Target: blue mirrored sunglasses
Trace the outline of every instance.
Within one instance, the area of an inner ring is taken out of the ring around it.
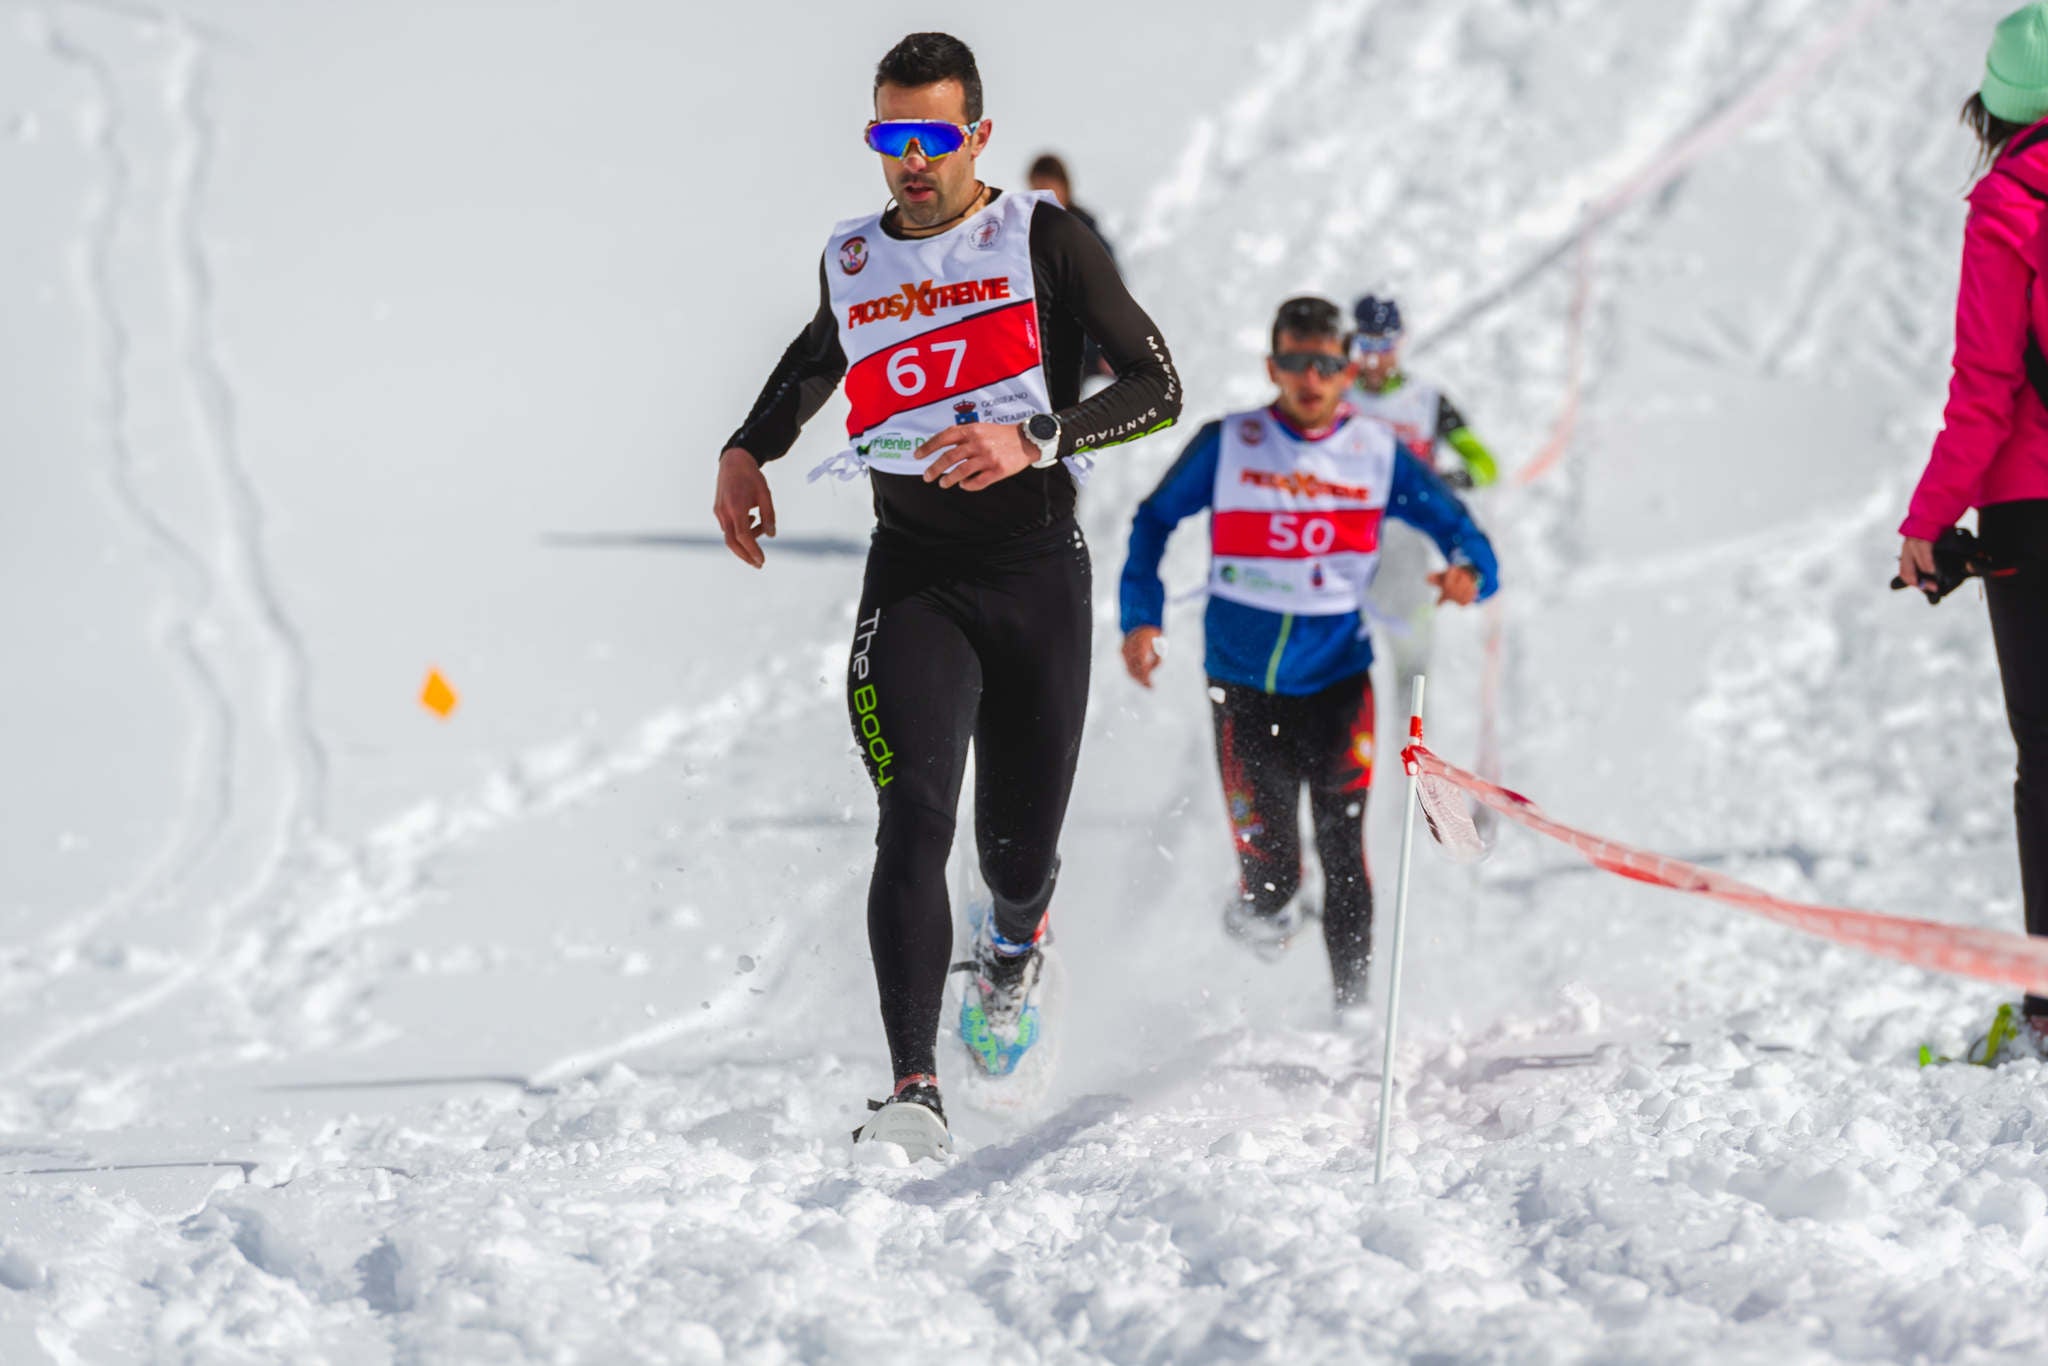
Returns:
[[[871,121],[866,128],[865,141],[870,148],[880,154],[897,159],[904,157],[914,143],[922,156],[929,161],[937,161],[961,149],[973,135],[977,125],[956,125],[941,121],[915,120]]]
[[[1391,353],[1399,346],[1402,338],[1398,332],[1378,335],[1357,334],[1352,338],[1351,349],[1353,354],[1361,356]]]

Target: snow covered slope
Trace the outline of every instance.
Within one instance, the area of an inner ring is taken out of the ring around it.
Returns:
[[[819,230],[874,189],[826,140],[860,104],[826,85],[914,21],[901,10],[790,25],[787,90],[738,176],[762,197],[741,232],[705,224],[703,126],[752,96],[749,25],[656,6],[369,7],[286,14],[216,3],[182,25],[103,5],[13,9],[0,44],[0,161],[10,186],[4,561],[10,768],[0,787],[0,1360],[1470,1360],[2030,1360],[2048,1354],[2048,1109],[2038,1068],[1918,1070],[1913,1047],[1986,1017],[1996,997],[1590,873],[1512,832],[1477,872],[1422,854],[1391,1181],[1371,1186],[1376,1041],[1332,1033],[1315,952],[1267,968],[1221,940],[1216,907],[1231,875],[1188,607],[1155,695],[1117,669],[1112,593],[1125,517],[1178,447],[1173,434],[1106,459],[1085,501],[1102,591],[1095,700],[1055,921],[1068,981],[1057,1078],[1024,1101],[952,1091],[964,1156],[942,1170],[855,1162],[843,1134],[886,1081],[860,916],[871,827],[838,689],[867,518],[863,496],[797,479],[819,437],[775,471],[783,534],[760,576],[725,557],[702,510],[711,451],[796,320]],[[1264,320],[1289,292],[1392,286],[1421,333],[1469,316],[1422,357],[1513,464],[1535,453],[1565,396],[1570,273],[1540,272],[1478,316],[1460,313],[1569,238],[1582,210],[1850,17],[1870,16],[1832,62],[1596,239],[1584,409],[1563,467],[1483,505],[1506,563],[1505,777],[1563,817],[1805,897],[2011,928],[2018,923],[2004,735],[1981,605],[1965,593],[1937,612],[1883,592],[1897,511],[1939,416],[1967,150],[1953,119],[2003,2],[1357,0],[1304,13],[1251,60],[1252,9],[1164,7],[1107,17],[1092,57],[1056,67],[1082,12],[1025,39],[978,18],[999,129],[1030,146],[1115,126],[1117,165],[1160,174],[1121,205],[1131,279],[1175,346],[1197,418],[1259,398]],[[1433,689],[1433,743],[1462,760],[1477,743],[1481,622],[1446,622]],[[429,662],[465,692],[446,726],[409,701]],[[1200,580],[1192,527],[1168,561],[1176,585]],[[1384,781],[1373,831],[1386,870],[1396,805]]]

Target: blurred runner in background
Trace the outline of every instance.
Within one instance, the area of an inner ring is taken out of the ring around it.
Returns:
[[[1364,850],[1364,818],[1375,748],[1372,644],[1360,610],[1388,521],[1396,518],[1430,538],[1451,564],[1428,579],[1440,600],[1468,604],[1494,593],[1498,574],[1491,546],[1456,495],[1382,423],[1361,418],[1345,400],[1356,375],[1338,306],[1306,296],[1283,303],[1272,325],[1267,371],[1278,392],[1269,406],[1228,415],[1203,427],[1135,515],[1120,589],[1124,664],[1132,678],[1147,688],[1160,660],[1165,593],[1158,570],[1169,536],[1181,520],[1209,508],[1212,562],[1205,624],[1205,662],[1220,771],[1240,867],[1240,888],[1225,909],[1225,930],[1268,957],[1277,956],[1317,913],[1303,896],[1299,801],[1306,784],[1324,885],[1321,913],[1339,1011],[1364,1003],[1371,946],[1372,897]]]
[[[1455,488],[1487,487],[1497,479],[1497,462],[1471,429],[1459,408],[1436,385],[1409,375],[1401,368],[1402,316],[1395,299],[1368,294],[1355,303],[1352,355],[1359,368],[1358,385],[1350,400],[1360,413],[1391,425],[1404,446]],[[1370,611],[1382,621],[1396,675],[1396,698],[1407,698],[1413,677],[1427,670],[1432,648],[1436,600],[1428,582],[1433,558],[1427,537],[1407,525],[1388,526],[1381,549],[1381,564],[1370,595]],[[1445,460],[1445,449],[1457,455],[1456,463]]]
[[[1070,176],[1065,163],[1058,155],[1049,152],[1038,155],[1027,172],[1030,190],[1054,195],[1060,205],[1089,229],[1114,261],[1115,255],[1112,245],[1093,214],[1073,202]],[[1114,372],[1091,337],[1084,348],[1084,377],[1109,378]]]

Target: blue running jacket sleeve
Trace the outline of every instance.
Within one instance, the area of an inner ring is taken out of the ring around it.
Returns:
[[[1120,586],[1121,628],[1126,634],[1140,626],[1163,627],[1165,592],[1158,570],[1170,535],[1180,522],[1211,506],[1221,445],[1222,423],[1218,421],[1203,425],[1134,516]]]
[[[1473,519],[1466,506],[1439,476],[1403,445],[1398,450],[1388,508],[1389,514],[1417,528],[1434,541],[1450,564],[1471,566],[1480,576],[1480,600],[1491,597],[1499,588],[1497,560],[1490,542]],[[1126,569],[1127,594],[1129,573]]]

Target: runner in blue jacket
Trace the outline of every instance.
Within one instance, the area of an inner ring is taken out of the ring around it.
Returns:
[[[1168,539],[1182,519],[1210,510],[1212,561],[1205,623],[1206,663],[1220,772],[1240,865],[1240,890],[1226,908],[1226,930],[1274,958],[1312,915],[1300,901],[1301,847],[1296,813],[1302,784],[1309,785],[1318,858],[1324,871],[1323,924],[1339,1009],[1364,1002],[1373,905],[1362,836],[1374,747],[1373,651],[1361,602],[1377,567],[1381,525],[1389,515],[1428,534],[1449,564],[1428,578],[1444,601],[1466,605],[1492,595],[1499,581],[1492,547],[1457,496],[1382,423],[1353,414],[1344,398],[1356,377],[1339,309],[1327,300],[1303,297],[1283,304],[1273,324],[1268,373],[1279,391],[1272,406],[1227,416],[1202,428],[1134,516],[1121,588],[1124,663],[1134,680],[1149,688],[1160,659],[1165,593],[1157,571]]]

